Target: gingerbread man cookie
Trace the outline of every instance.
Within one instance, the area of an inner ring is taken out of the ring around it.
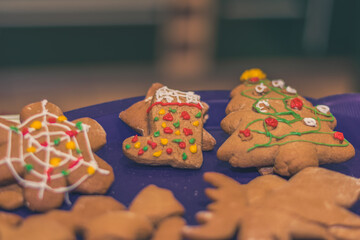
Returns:
[[[321,164],[343,162],[353,157],[355,153],[353,146],[346,140],[341,132],[332,131],[336,125],[336,119],[331,113],[329,107],[324,105],[313,106],[310,102],[300,96],[294,88],[286,86],[284,80],[268,80],[263,72],[258,69],[252,69],[245,72],[241,78],[244,82],[231,92],[231,100],[226,109],[227,116],[221,121],[221,128],[231,135],[219,149],[217,155],[220,160],[229,161],[233,167],[271,167],[261,169],[269,172],[274,171],[279,174],[289,176],[308,166],[317,166]]]
[[[180,168],[200,168],[203,162],[202,153],[204,145],[207,150],[211,150],[216,142],[210,134],[204,134],[203,126],[204,122],[204,116],[207,112],[208,106],[200,101],[200,96],[190,92],[182,92],[177,90],[173,90],[163,86],[155,91],[154,95],[141,102],[141,105],[147,106],[146,111],[143,106],[139,111],[146,114],[145,118],[148,123],[140,125],[144,128],[148,124],[148,128],[142,131],[145,136],[140,136],[136,135],[127,139],[123,143],[123,152],[129,158],[139,163],[154,165],[169,165]],[[130,113],[124,112],[119,115],[126,122],[131,122],[127,117]]]
[[[104,130],[96,121],[89,118],[84,118],[72,121],[68,121],[59,108],[53,104],[45,100],[25,106],[20,114],[21,124],[0,119],[0,183],[5,184],[16,182],[21,186],[20,196],[22,192],[25,205],[33,211],[46,211],[50,209],[59,207],[67,199],[68,193],[72,191],[90,194],[102,194],[106,192],[114,180],[113,170],[108,164],[93,153],[106,143],[106,134]],[[1,189],[6,194],[12,194],[19,202],[19,188]],[[15,204],[15,208],[22,204]]]
[[[348,210],[359,198],[360,188],[359,179],[321,168],[315,167],[310,167],[300,171],[288,181],[274,175],[261,176],[243,185],[224,175],[217,173],[205,173],[204,179],[217,188],[213,189],[206,189],[206,195],[214,202],[208,206],[208,211],[199,212],[196,217],[202,225],[184,228],[183,233],[187,239],[230,239],[237,233],[237,239],[266,239],[270,240],[287,239],[331,239],[335,240],[346,239],[360,239],[360,217]]]

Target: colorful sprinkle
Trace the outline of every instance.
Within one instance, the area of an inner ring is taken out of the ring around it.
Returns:
[[[172,148],[167,148],[166,150],[167,154],[171,155],[170,154],[174,151],[173,150]]]
[[[193,145],[191,145],[190,148],[190,152],[194,154],[195,153],[197,152],[197,145],[195,144]]]
[[[70,141],[66,143],[66,148],[71,150],[75,150],[76,148],[76,144],[72,141]]]
[[[343,140],[344,142],[344,136],[342,132],[335,132],[333,136],[334,136],[335,139],[337,139],[342,142]]]
[[[140,142],[136,142],[134,145],[134,148],[139,149],[141,147],[141,143]]]
[[[192,135],[193,135],[193,133],[192,129],[187,128],[183,128],[183,133],[184,131],[185,136]]]
[[[74,137],[79,133],[75,130],[68,130],[70,131],[65,131],[66,134],[71,137]]]
[[[54,138],[54,145],[59,145],[59,144],[61,140],[60,138],[56,138],[55,140]]]
[[[269,117],[265,119],[265,123],[269,126],[274,127],[272,128],[276,128],[278,124],[278,121],[275,119],[271,117]]]
[[[180,125],[179,119],[177,122],[173,123],[173,126],[176,128],[178,128]]]
[[[62,170],[61,172],[63,176],[65,176],[69,175],[69,172],[66,170]]]
[[[159,112],[160,115],[164,115],[166,113],[164,109],[160,109]]]
[[[162,128],[166,128],[167,126],[165,122],[164,122],[161,124]]]
[[[156,116],[154,119],[155,122],[159,120],[159,117]]]
[[[80,130],[81,132],[83,129],[82,122],[80,121],[75,124],[76,128]]]
[[[50,117],[46,120],[50,123],[56,123],[57,119],[54,117]]]
[[[149,145],[153,148],[151,149],[155,149],[157,147],[157,143],[153,142],[150,140],[148,140],[147,143]]]
[[[126,150],[128,150],[132,147],[131,146],[130,144],[126,144],[125,147]]]
[[[32,122],[33,123],[29,126],[32,128],[36,129],[37,130],[41,129],[42,125],[43,124],[39,121],[36,121]]]
[[[161,149],[160,151],[154,152],[153,155],[155,157],[160,157],[160,156],[162,153]]]
[[[24,166],[27,172],[29,172],[33,169],[33,165],[29,164],[27,164]]]
[[[35,153],[37,149],[34,147],[32,146],[27,148],[27,152],[31,153]]]
[[[169,121],[173,121],[173,117],[171,113],[168,113],[163,116],[163,120]]]
[[[29,133],[29,131],[27,127],[24,127],[22,130],[22,135],[24,136]]]
[[[143,149],[143,151],[147,151],[148,150],[148,146],[144,146]]]
[[[249,129],[248,128],[244,130],[239,130],[239,136],[241,134],[246,137],[249,137],[251,134]]]
[[[91,166],[90,165],[87,169],[87,172],[89,175],[93,175],[95,172],[95,168],[94,168]]]
[[[10,130],[11,130],[17,133],[19,132],[19,129],[18,128],[14,126],[10,126]]]
[[[168,139],[164,138],[161,138],[161,144],[164,145],[164,146],[168,144]]]
[[[182,142],[182,139],[173,139],[172,142],[178,143]]]
[[[184,152],[182,155],[182,159],[185,160],[187,159],[187,154]]]
[[[50,165],[54,166],[52,167],[57,167],[60,163],[61,162],[61,158],[55,157],[53,158],[51,158],[50,161]]]
[[[185,120],[189,120],[190,118],[190,116],[188,112],[187,111],[183,111],[181,114],[181,117]]]
[[[179,146],[181,149],[185,149],[186,147],[186,143],[185,142],[181,142],[180,141]]]
[[[195,116],[196,118],[200,118],[202,115],[201,111],[200,113],[199,111]]]
[[[191,138],[189,141],[190,144],[194,144],[196,140],[194,139],[196,138]]]
[[[78,154],[82,154],[82,151],[78,148],[76,148],[77,155]]]
[[[67,119],[63,114],[62,116],[60,116],[56,119],[60,122],[63,122],[67,120]]]
[[[176,113],[177,110],[175,109],[169,108],[169,111],[173,113]]]
[[[144,154],[144,150],[142,149],[141,148],[138,152],[138,154],[139,156]]]
[[[48,146],[48,144],[45,140],[44,142],[40,143],[41,146],[46,147]]]
[[[173,132],[173,131],[170,127],[166,127],[165,129],[164,127],[164,133],[168,134],[172,134]]]
[[[175,135],[178,135],[178,137],[181,133],[178,129],[176,132],[175,130]]]
[[[160,131],[156,131],[155,133],[154,131],[154,137],[159,137],[160,135]]]
[[[138,141],[138,137],[136,134],[131,140],[132,143],[134,143]]]
[[[295,98],[291,100],[290,105],[291,108],[301,110],[303,106],[303,101],[299,98]]]
[[[196,121],[191,124],[196,127],[199,126],[199,121]]]

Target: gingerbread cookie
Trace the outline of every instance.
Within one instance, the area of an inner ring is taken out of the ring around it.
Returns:
[[[143,136],[136,135],[126,139],[123,143],[123,151],[126,156],[136,162],[151,165],[169,165],[180,168],[200,168],[203,162],[202,153],[204,149],[209,150],[213,149],[216,141],[208,132],[204,132],[203,126],[208,108],[206,104],[200,101],[200,96],[190,92],[183,92],[167,88],[158,84],[154,84],[147,93],[153,95],[140,102],[135,104],[125,111],[119,114],[121,119],[135,129],[141,132]]]
[[[224,175],[217,173],[205,173],[204,179],[217,188],[213,189],[206,189],[206,195],[215,202],[208,206],[208,211],[197,213],[197,219],[203,225],[183,228],[183,234],[189,239],[229,239],[233,237],[238,229],[237,239],[330,239],[338,240],[343,239],[360,239],[360,217],[348,210],[359,198],[360,188],[359,179],[321,168],[309,167],[299,172],[288,181],[274,175],[261,176],[244,185]]]
[[[0,206],[10,209],[18,207],[24,203],[30,209],[36,211],[44,211],[61,206],[64,200],[67,200],[67,194],[72,191],[90,194],[104,194],[112,183],[114,179],[112,167],[93,153],[106,143],[106,134],[104,130],[96,121],[89,118],[84,118],[72,121],[68,121],[59,108],[53,104],[43,100],[42,102],[34,103],[24,107],[20,115],[21,124],[0,119],[0,184],[18,183],[22,188],[15,186],[0,189],[0,198],[6,198],[11,199],[12,204],[0,204]]]
[[[140,192],[135,198],[131,204],[128,211],[125,206],[109,196],[80,196],[70,211],[56,210],[51,210],[46,213],[29,216],[28,218],[24,219],[12,214],[0,214],[0,235],[2,240],[19,239],[44,239],[48,240],[67,239],[76,239],[76,235],[81,237],[86,240],[99,239],[148,239],[153,235],[155,239],[176,239],[172,236],[181,237],[181,229],[185,222],[180,216],[184,213],[184,208],[175,198],[169,190],[160,188],[153,185],[149,185]]]
[[[310,102],[300,96],[294,88],[285,85],[284,80],[268,80],[263,72],[258,69],[252,69],[244,72],[241,78],[244,83],[235,88],[231,93],[231,100],[226,109],[227,116],[221,121],[221,128],[231,135],[219,149],[217,155],[220,160],[229,161],[233,167],[269,167],[261,170],[269,172],[274,171],[279,174],[289,176],[308,166],[317,166],[321,164],[343,162],[353,157],[355,153],[353,146],[345,139],[342,133],[333,131],[336,125],[336,119],[331,113],[329,107],[324,105],[313,106]]]

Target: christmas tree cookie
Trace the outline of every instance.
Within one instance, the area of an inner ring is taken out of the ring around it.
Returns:
[[[231,100],[226,109],[227,116],[221,121],[221,128],[231,135],[218,150],[217,155],[220,160],[229,161],[233,167],[256,167],[273,171],[281,175],[290,176],[306,167],[322,164],[343,162],[353,157],[355,153],[353,146],[345,139],[343,133],[334,131],[336,121],[328,106],[322,105],[314,106],[304,98],[300,96],[294,88],[285,85],[284,81],[280,79],[274,80],[267,79],[265,74],[260,69],[252,69],[244,72],[241,78],[242,83],[231,92]]]
[[[209,133],[205,134],[203,129],[204,119],[208,106],[204,103],[200,101],[200,96],[190,92],[183,92],[170,89],[164,86],[157,88],[160,85],[153,85],[156,90],[153,95],[138,103],[138,112],[146,115],[141,117],[147,120],[145,124],[142,123],[137,125],[147,129],[142,129],[144,136],[140,136],[136,135],[126,139],[123,143],[123,152],[129,158],[139,163],[154,165],[169,165],[180,168],[200,168],[203,162],[202,153],[204,145],[208,151],[215,145],[215,141]],[[131,116],[134,115],[134,122],[137,114],[127,110],[119,115],[127,122],[131,122]],[[132,127],[140,129],[135,125]],[[148,107],[145,110],[144,106]]]
[[[24,205],[35,211],[44,211],[61,206],[64,200],[68,200],[68,193],[72,191],[91,194],[97,193],[102,194],[107,191],[114,179],[112,167],[93,153],[106,143],[106,134],[104,130],[96,121],[89,118],[84,118],[72,121],[68,121],[59,108],[54,104],[44,101],[31,104],[24,107],[20,115],[21,120],[20,124],[0,118],[0,183],[6,187],[0,187],[0,191],[12,204],[0,204],[5,208],[10,209]],[[18,186],[12,183],[16,182]]]

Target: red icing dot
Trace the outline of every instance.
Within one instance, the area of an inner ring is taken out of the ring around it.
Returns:
[[[22,130],[22,135],[24,136],[29,133],[29,131],[27,127],[24,127]]]
[[[78,134],[76,130],[70,130],[65,132],[68,136],[73,137],[77,135]]]
[[[295,98],[291,100],[290,105],[291,108],[301,110],[303,106],[303,102],[302,100],[298,98]]]
[[[138,141],[138,136],[136,135],[132,138],[131,142],[134,143]]]
[[[250,130],[248,128],[244,130],[240,130],[239,133],[240,134],[244,135],[245,137],[249,137],[251,134]]]
[[[181,142],[180,141],[179,146],[181,149],[185,149],[186,147],[186,143],[185,142]]]
[[[279,122],[275,119],[271,117],[265,119],[265,123],[269,126],[273,127],[273,128],[277,127],[278,123]]]
[[[252,77],[254,78],[250,78],[248,81],[252,83],[255,83],[259,81],[259,78],[257,77]]]
[[[138,152],[138,154],[139,156],[144,154],[144,150],[142,149],[141,148]]]
[[[50,181],[51,179],[51,175],[53,171],[53,168],[49,168],[46,172],[47,176],[47,181]]]
[[[344,136],[342,132],[335,132],[334,134],[334,138],[340,140],[338,141],[343,141],[344,140]]]
[[[167,113],[167,114],[163,116],[163,120],[169,121],[173,121],[173,117],[171,113]]]
[[[193,133],[192,129],[187,128],[183,128],[183,131],[186,136],[191,135],[193,135]]]
[[[167,148],[166,150],[167,154],[171,155],[170,154],[174,151],[173,150],[172,148]]]
[[[48,144],[45,140],[44,142],[40,143],[40,145],[45,147],[49,145]]]
[[[157,147],[157,143],[153,142],[150,140],[149,141],[148,139],[147,144],[151,146],[152,149],[155,149]]]
[[[48,120],[49,123],[56,123],[57,119],[54,117],[49,117]]]
[[[181,117],[185,120],[189,120],[190,118],[190,116],[188,112],[187,111],[183,111],[181,114]]]
[[[171,134],[173,133],[173,130],[169,127],[165,127],[164,129],[164,133]]]

